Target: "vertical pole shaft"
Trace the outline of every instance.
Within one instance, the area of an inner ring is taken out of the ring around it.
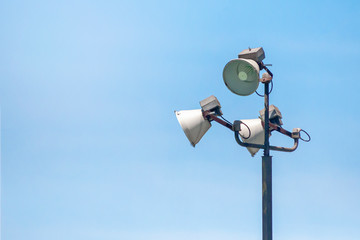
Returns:
[[[265,91],[264,98],[265,116],[265,120],[264,118],[265,124],[265,141],[264,143],[265,147],[264,152],[264,156],[269,156],[269,132],[270,134],[269,129],[269,83],[265,83],[264,90]]]
[[[269,83],[265,83],[265,92],[264,96],[265,104],[264,102],[265,108],[265,139],[264,143],[265,147],[264,151],[264,155],[262,158],[262,220],[263,240],[272,240],[272,158],[270,155],[269,133],[270,135],[269,126]]]

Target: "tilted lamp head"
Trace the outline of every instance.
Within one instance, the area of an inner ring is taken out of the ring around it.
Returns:
[[[211,126],[210,119],[204,116],[206,114],[210,114],[216,116],[222,116],[221,106],[218,100],[215,96],[211,95],[211,96],[201,101],[200,102],[201,109],[191,110],[175,111],[175,114],[185,134],[193,147],[198,143]]]
[[[242,124],[241,129],[239,132],[240,136],[243,141],[243,142],[248,143],[258,144],[260,145],[264,144],[265,137],[265,133],[264,128],[262,125],[261,119],[257,118],[259,119],[249,119],[241,120]],[[259,148],[247,147],[247,149],[250,153],[252,157],[259,151]]]
[[[223,77],[225,85],[227,86],[229,90],[238,95],[247,96],[255,92],[258,87],[259,83],[259,72],[260,70],[258,65],[255,61],[247,59],[235,59],[227,63],[224,69],[223,73]]]
[[[185,134],[188,139],[193,147],[198,143],[211,126],[211,124],[208,120],[203,117],[202,111],[201,109],[197,109],[195,110],[191,110],[175,111],[175,114],[179,123]]]
[[[229,90],[238,95],[247,96],[255,92],[258,87],[259,83],[259,73],[261,69],[261,61],[265,58],[265,54],[262,48],[258,48],[250,49],[250,48],[239,52],[238,59],[234,59],[227,63],[223,71],[223,77],[225,85],[227,86]]]

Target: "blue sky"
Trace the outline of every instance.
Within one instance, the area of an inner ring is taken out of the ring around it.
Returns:
[[[360,132],[357,121],[360,117],[358,102],[358,57],[360,53],[360,4],[356,1],[137,1],[13,1],[0,2],[1,150],[1,239],[6,240],[91,239],[112,240],[170,240],[261,239],[261,151],[253,159],[246,150],[237,145],[230,130],[214,124],[195,149],[190,146],[172,111],[199,108],[199,101],[211,95],[219,99],[225,117],[230,120],[256,118],[264,100],[255,94],[244,98],[233,94],[223,84],[222,71],[225,64],[245,48],[262,46],[266,54],[265,63],[273,63],[274,88],[269,101],[281,109],[285,129],[299,127],[307,130],[312,136],[311,143],[302,143],[294,153],[273,152],[273,213],[274,239],[285,240],[314,239],[318,240],[357,239],[360,233],[360,175],[360,155],[357,142]],[[275,133],[270,140],[273,145],[291,146],[291,140]]]

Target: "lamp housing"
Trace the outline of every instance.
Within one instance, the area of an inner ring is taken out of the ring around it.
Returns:
[[[193,110],[189,110],[175,111],[175,114],[180,125],[189,141],[194,148],[197,143],[198,143],[211,126],[211,124],[208,120],[203,117],[202,110],[200,109],[197,109]]]
[[[262,47],[257,47],[259,48],[249,48],[242,51],[238,54],[238,58],[250,59],[258,63],[261,70],[261,63],[262,61],[265,57],[265,53]]]
[[[272,105],[270,105],[269,108],[269,120],[270,122],[279,126],[283,125],[282,119],[282,115],[280,111],[276,106]],[[263,120],[261,121],[265,121],[265,108],[259,111],[260,115],[260,118]]]
[[[258,87],[259,83],[259,75],[260,69],[259,64],[255,61],[251,59],[240,58],[238,59],[234,59],[227,63],[223,71],[223,79],[225,84],[229,90],[238,95],[243,96],[247,96],[255,92]]]
[[[200,105],[203,112],[207,111],[212,112],[214,112],[214,114],[219,116],[223,115],[222,111],[221,110],[221,106],[217,98],[213,95],[211,95],[211,96],[205,99],[200,101]]]

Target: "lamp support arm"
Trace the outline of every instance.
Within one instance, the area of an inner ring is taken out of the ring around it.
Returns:
[[[220,124],[229,129],[235,133],[235,139],[238,144],[244,147],[251,147],[256,148],[265,149],[265,145],[249,143],[246,143],[241,141],[239,136],[240,126],[240,121],[235,121],[233,125],[219,118],[215,115],[208,111],[204,111],[203,114],[204,118],[215,121],[216,122]],[[294,139],[294,143],[293,147],[287,148],[288,147],[269,146],[270,150],[280,151],[287,152],[291,152],[296,150],[298,146],[298,142],[299,138],[297,134],[299,130],[295,132],[291,132],[284,129],[276,125],[269,122],[269,127],[289,137]]]
[[[267,68],[267,66],[262,62],[259,64],[261,69],[263,69],[272,77],[273,77],[273,73]]]
[[[233,130],[233,125],[230,123],[226,122],[210,112],[211,111],[203,111],[203,117],[209,120],[212,120],[217,122],[218,123],[231,130]]]
[[[272,150],[286,152],[292,152],[296,150],[298,146],[299,138],[292,138],[294,139],[294,143],[293,147],[287,148],[287,147],[269,146],[269,149]],[[249,147],[256,148],[265,149],[265,145],[249,143],[246,143],[241,141],[239,136],[239,132],[238,131],[234,131],[235,135],[235,139],[238,144],[244,147]]]

